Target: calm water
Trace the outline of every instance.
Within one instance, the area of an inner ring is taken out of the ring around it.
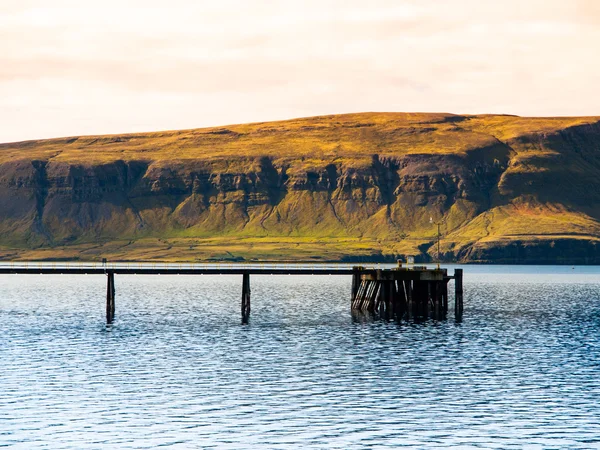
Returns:
[[[353,322],[349,309],[350,277],[252,277],[252,323],[240,326],[241,276],[117,276],[117,321],[110,327],[104,326],[104,276],[0,276],[0,446],[19,448],[251,448],[376,448],[458,446],[496,448],[600,448],[600,267],[466,267],[465,272],[465,314],[463,322],[408,324]]]

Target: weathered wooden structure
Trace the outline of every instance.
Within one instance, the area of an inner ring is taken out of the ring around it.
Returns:
[[[351,310],[361,314],[373,314],[382,318],[400,320],[406,319],[445,318],[448,312],[448,281],[455,279],[455,317],[460,318],[463,312],[462,281],[462,269],[455,269],[453,276],[449,276],[446,269],[429,269],[425,267],[399,267],[388,269],[371,269],[363,267],[351,267],[340,265],[258,264],[139,264],[121,263],[111,264],[83,263],[79,264],[61,263],[0,263],[0,274],[105,274],[107,278],[106,305],[106,320],[109,325],[115,319],[115,274],[178,275],[242,275],[241,317],[243,323],[248,323],[251,309],[250,275],[352,275]]]
[[[107,323],[111,323],[114,319],[115,313],[115,293],[114,272],[107,272],[107,284],[106,307],[106,315]]]
[[[250,287],[250,277],[249,273],[243,273],[242,290],[241,310],[242,322],[244,324],[248,323],[249,318],[251,309],[250,296],[251,292]]]
[[[432,318],[440,320],[446,318],[449,309],[448,282],[455,279],[455,316],[460,319],[463,311],[462,269],[456,269],[453,276],[449,276],[446,269],[429,269],[425,267],[382,269],[367,269],[363,267],[355,267],[352,280],[352,289],[351,308],[355,311],[375,314],[383,318],[400,320],[405,319],[421,319]]]

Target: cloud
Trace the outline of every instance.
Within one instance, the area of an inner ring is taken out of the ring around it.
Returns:
[[[600,53],[599,8],[597,1],[528,0],[482,1],[465,0],[445,1],[332,0],[278,1],[259,0],[210,2],[189,0],[157,1],[81,1],[4,0],[0,6],[0,116],[4,125],[0,132],[0,141],[66,135],[193,127],[340,112],[373,110],[444,111],[463,113],[495,112],[528,115],[599,115],[597,88],[600,66],[595,55]]]

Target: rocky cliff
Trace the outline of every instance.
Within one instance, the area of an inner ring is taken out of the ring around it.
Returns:
[[[600,235],[600,118],[524,118],[512,116],[462,116],[441,114],[365,113],[182,131],[114,136],[78,137],[0,145],[0,258],[27,258],[183,260],[222,259],[389,259],[412,253],[424,261],[437,258],[437,223],[441,223],[441,259],[491,262],[600,263],[596,248]]]

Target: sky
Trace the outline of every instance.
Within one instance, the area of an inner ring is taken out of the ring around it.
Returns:
[[[193,128],[338,113],[377,111],[477,113],[500,113],[534,116],[600,115],[600,0],[290,0],[213,0],[0,0],[0,142],[66,136]]]

